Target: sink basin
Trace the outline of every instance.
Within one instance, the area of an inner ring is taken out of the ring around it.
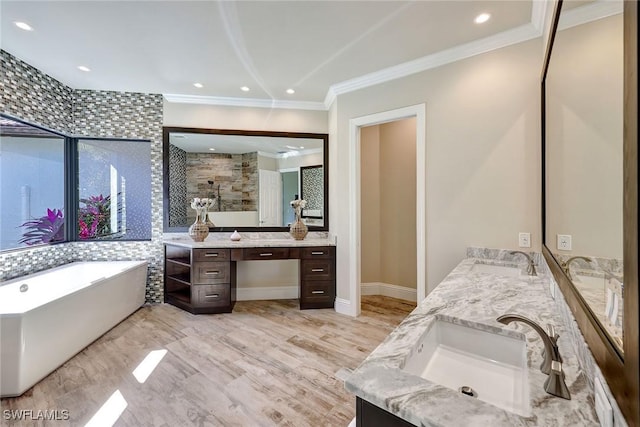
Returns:
[[[530,415],[526,341],[523,334],[520,339],[502,335],[473,327],[453,323],[447,319],[437,317],[430,327],[423,335],[405,361],[404,371],[460,392],[462,387],[470,387],[472,391],[465,390],[467,395],[473,394],[479,400],[525,417]]]
[[[516,277],[520,276],[522,274],[520,268],[516,267],[500,265],[489,264],[479,263],[474,263],[470,271],[477,273],[482,273],[499,275],[503,276]]]

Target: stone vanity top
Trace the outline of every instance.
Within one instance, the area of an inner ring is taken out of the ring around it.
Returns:
[[[212,233],[202,242],[195,242],[185,233],[180,233],[164,234],[163,243],[189,248],[245,248],[268,247],[304,247],[327,246],[335,246],[335,240],[331,238],[325,233],[319,232],[311,233],[303,240],[296,240],[287,233],[241,233],[242,237],[240,241],[230,241],[231,232],[221,232],[219,233]]]
[[[345,388],[359,397],[417,426],[493,426],[598,426],[597,419],[593,406],[593,399],[585,374],[580,370],[579,363],[560,315],[554,312],[555,305],[549,294],[549,280],[547,276],[530,277],[525,275],[510,277],[489,273],[471,271],[474,263],[490,263],[498,266],[503,262],[484,259],[469,258],[462,261],[429,295],[365,360],[345,381]],[[455,317],[459,323],[480,324],[489,325],[488,330],[496,328],[524,333],[526,337],[531,416],[523,417],[401,370],[407,357],[422,335],[437,317]],[[566,382],[571,394],[571,401],[547,394],[542,387],[548,376],[540,372],[543,344],[537,333],[529,326],[516,321],[506,326],[495,320],[506,313],[523,315],[545,328],[547,324],[553,324],[560,335],[558,341]]]

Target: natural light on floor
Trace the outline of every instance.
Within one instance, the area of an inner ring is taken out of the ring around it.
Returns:
[[[113,426],[128,405],[126,401],[119,390],[116,390],[110,397],[94,415],[84,427],[109,427]]]
[[[166,354],[168,350],[164,349],[162,350],[155,350],[150,352],[141,363],[137,366],[133,372],[133,374],[139,383],[144,383]]]

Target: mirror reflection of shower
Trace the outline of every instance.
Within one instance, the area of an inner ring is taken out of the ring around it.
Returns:
[[[215,192],[214,189],[214,184],[215,184],[214,180],[209,180],[207,181],[210,187],[210,198],[214,198],[216,201],[217,211],[221,211],[222,210],[221,205],[220,188],[220,184],[217,184],[217,187]]]

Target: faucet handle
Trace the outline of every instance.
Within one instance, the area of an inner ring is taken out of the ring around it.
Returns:
[[[556,331],[554,325],[550,324],[546,324],[546,331],[552,343],[552,349],[555,354],[551,355],[552,359],[562,362],[561,356],[557,346],[557,341],[560,335]],[[546,352],[544,347],[540,353],[543,358],[546,358]]]
[[[565,377],[562,368],[562,363],[555,360],[551,362],[551,370],[549,376],[544,384],[544,388],[546,392],[555,396],[563,398],[571,401],[570,393],[567,386],[565,382]]]

